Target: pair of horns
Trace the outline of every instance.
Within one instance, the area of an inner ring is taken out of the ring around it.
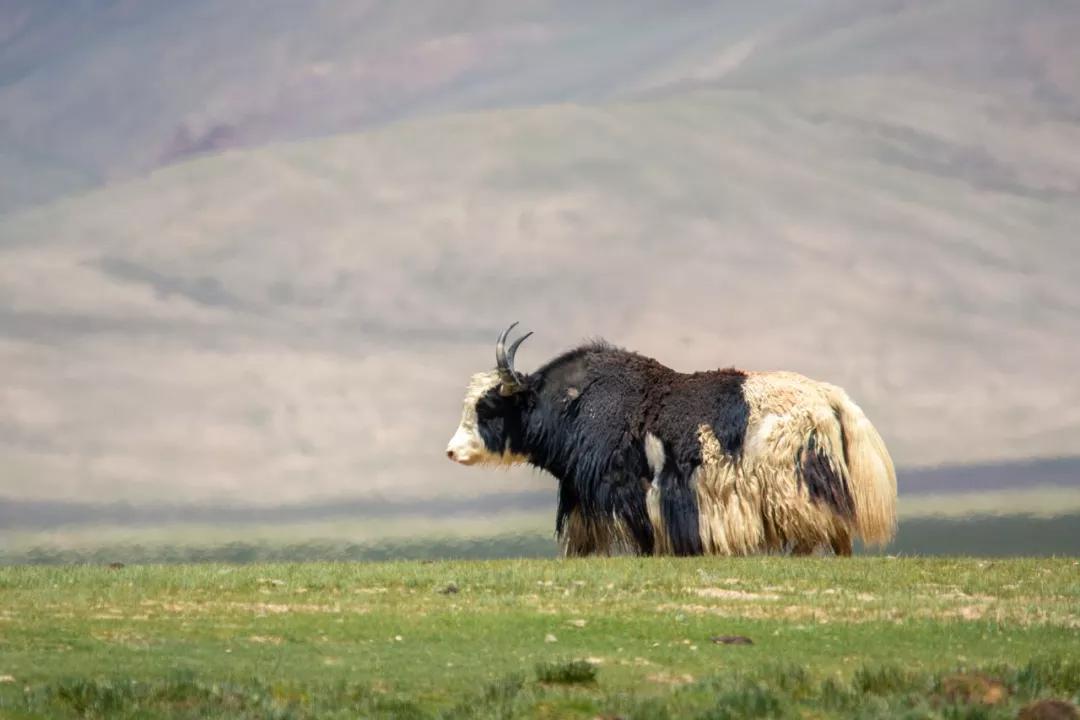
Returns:
[[[524,379],[514,368],[514,356],[519,347],[532,333],[531,331],[517,339],[507,349],[506,342],[510,333],[519,323],[515,321],[499,336],[496,347],[496,354],[497,370],[504,384],[509,389],[521,388],[525,383]]]

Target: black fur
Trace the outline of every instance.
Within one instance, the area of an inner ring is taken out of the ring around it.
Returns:
[[[562,532],[569,514],[577,509],[588,522],[619,517],[630,531],[641,553],[652,553],[654,539],[646,508],[646,493],[650,482],[661,483],[662,513],[676,554],[701,554],[696,496],[690,483],[693,472],[701,463],[699,425],[709,425],[725,452],[735,455],[742,451],[749,409],[742,390],[746,375],[733,369],[691,374],[678,373],[652,359],[599,342],[564,353],[525,378],[524,387],[507,397],[494,388],[477,403],[478,431],[489,451],[500,453],[507,449],[528,457],[531,463],[552,473],[560,482],[556,529]],[[647,432],[656,435],[665,447],[665,465],[655,479],[646,460],[644,445]]]
[[[806,487],[809,495],[814,501],[827,504],[839,515],[849,519],[854,517],[854,503],[845,477],[837,471],[827,454],[821,450],[815,435],[811,434],[797,461],[798,472],[800,480]]]
[[[692,472],[680,472],[674,459],[668,457],[657,481],[661,490],[661,514],[675,555],[698,555],[702,554],[699,524],[699,514],[696,495],[689,483]]]

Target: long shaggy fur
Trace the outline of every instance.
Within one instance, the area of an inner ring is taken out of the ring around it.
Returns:
[[[788,372],[755,373],[732,369],[686,374],[675,372],[655,360],[601,343],[590,344],[561,355],[527,377],[523,386],[508,394],[491,373],[476,376],[456,438],[474,432],[493,461],[524,460],[551,473],[560,481],[556,529],[563,555],[615,554],[738,555],[759,552],[809,553],[822,548],[849,555],[855,537],[869,543],[885,543],[894,535],[896,483],[893,465],[884,444],[868,419],[840,388]]]

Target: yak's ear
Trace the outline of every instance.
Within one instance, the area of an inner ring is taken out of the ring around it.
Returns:
[[[531,389],[529,377],[516,374],[515,378],[503,378],[499,386],[499,394],[504,397],[508,397],[525,393]]]

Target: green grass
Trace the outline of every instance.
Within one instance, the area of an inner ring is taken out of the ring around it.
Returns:
[[[1069,558],[994,560],[861,558],[851,560],[772,558],[517,560],[469,562],[326,563],[230,566],[217,565],[0,567],[0,717],[282,717],[628,717],[1013,717],[1021,705],[1041,697],[1078,700],[1080,676],[1080,561]],[[1004,689],[995,704],[985,706],[955,691],[955,676],[974,677],[977,670]],[[746,635],[753,645],[727,645],[710,642],[716,635]]]

